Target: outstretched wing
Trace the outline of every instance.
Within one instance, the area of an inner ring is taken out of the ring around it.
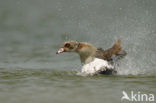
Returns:
[[[126,51],[122,50],[121,45],[121,41],[119,38],[116,43],[112,46],[113,47],[106,50],[101,49],[103,48],[98,48],[96,52],[96,55],[94,55],[98,58],[103,59],[109,61],[117,61],[121,59],[125,56],[126,56],[127,52],[126,54]]]

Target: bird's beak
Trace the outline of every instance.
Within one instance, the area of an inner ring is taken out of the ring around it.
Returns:
[[[56,54],[60,54],[64,52],[65,51],[64,48],[60,48],[56,53]]]

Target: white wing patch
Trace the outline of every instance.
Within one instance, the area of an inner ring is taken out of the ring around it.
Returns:
[[[114,67],[106,61],[101,59],[95,58],[93,61],[87,64],[83,65],[82,70],[81,68],[81,73],[86,74],[94,75],[95,74],[99,71],[103,71],[107,69],[113,69]]]

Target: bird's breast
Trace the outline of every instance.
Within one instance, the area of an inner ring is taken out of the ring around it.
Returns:
[[[88,74],[95,74],[99,71],[103,71],[107,69],[111,69],[114,67],[112,65],[108,63],[108,61],[97,58],[96,57],[93,61],[87,64],[84,64],[81,70],[81,73]]]

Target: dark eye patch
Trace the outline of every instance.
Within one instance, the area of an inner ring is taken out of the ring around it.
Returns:
[[[63,46],[69,48],[71,46],[69,45],[71,44],[67,43]]]
[[[69,49],[73,49],[72,45],[71,47],[70,45]]]

